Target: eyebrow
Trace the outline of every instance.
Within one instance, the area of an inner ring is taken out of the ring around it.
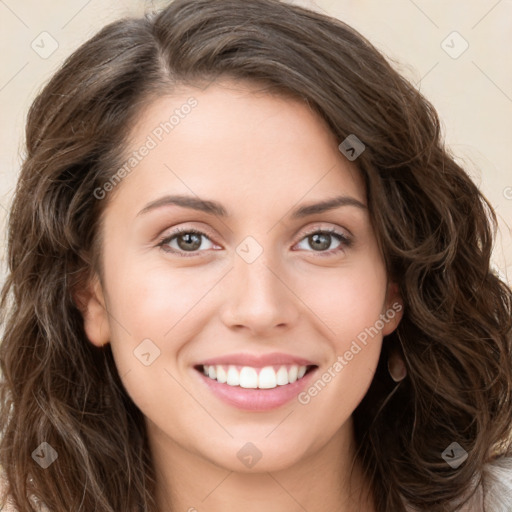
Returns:
[[[227,212],[223,205],[218,202],[211,200],[207,200],[185,195],[166,195],[147,204],[137,215],[138,216],[145,214],[153,210],[166,206],[173,205],[196,210],[222,217],[232,217]],[[338,196],[333,198],[318,202],[303,205],[293,211],[290,218],[296,219],[320,213],[344,206],[351,206],[365,210],[368,208],[363,203],[351,196]]]

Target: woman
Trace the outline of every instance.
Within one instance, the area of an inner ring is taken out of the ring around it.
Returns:
[[[27,122],[27,151],[9,219],[9,275],[3,291],[4,332],[1,348],[1,464],[4,469],[5,494],[14,510],[89,511],[237,510],[438,511],[508,511],[512,503],[511,417],[512,395],[511,289],[489,270],[495,217],[491,206],[442,145],[435,109],[360,35],[340,21],[273,0],[176,0],[154,18],[122,20],[107,26],[72,55],[35,100]]]

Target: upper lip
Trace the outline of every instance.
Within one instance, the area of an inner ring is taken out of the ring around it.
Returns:
[[[197,365],[234,365],[256,367],[261,367],[279,365],[295,365],[304,366],[315,365],[315,363],[304,358],[288,354],[276,352],[272,353],[256,355],[245,353],[228,354],[202,361]]]

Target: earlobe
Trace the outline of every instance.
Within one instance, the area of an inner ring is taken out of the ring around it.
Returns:
[[[110,333],[109,320],[104,297],[103,289],[99,278],[96,273],[85,287],[76,291],[73,295],[74,300],[82,314],[84,322],[84,330],[90,342],[96,346],[100,347],[108,343],[110,339]]]

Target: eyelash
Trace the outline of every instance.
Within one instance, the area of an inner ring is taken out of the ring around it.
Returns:
[[[333,228],[326,228],[322,229],[318,228],[314,228],[304,234],[298,243],[310,236],[314,234],[328,234],[335,237],[341,242],[339,247],[326,251],[306,251],[309,252],[315,252],[320,257],[325,257],[334,255],[346,248],[352,247],[352,239]],[[187,254],[185,251],[178,251],[174,249],[165,248],[165,246],[175,238],[182,234],[194,234],[205,237],[211,241],[209,236],[204,232],[191,228],[178,228],[158,241],[157,246],[167,253],[175,254],[181,257],[192,257],[197,256],[198,252],[206,252],[204,251],[195,251]]]

